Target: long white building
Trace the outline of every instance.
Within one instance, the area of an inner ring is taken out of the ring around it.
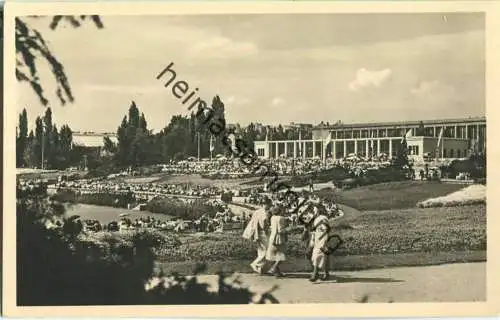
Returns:
[[[255,141],[255,148],[257,155],[262,158],[276,158],[280,157],[295,158],[326,158],[341,159],[353,154],[365,157],[372,155],[378,156],[382,154],[395,156],[401,147],[402,136],[406,136],[410,159],[423,161],[425,157],[446,159],[466,157],[470,150],[474,149],[480,152],[484,152],[486,148],[486,117],[481,117],[470,118],[418,121],[371,123],[341,124],[330,126],[317,126],[312,129],[312,139],[306,140]],[[417,131],[423,124],[423,134],[417,135]],[[439,138],[442,129],[442,138]]]
[[[84,132],[76,132],[76,131],[72,133],[73,143],[74,145],[83,147],[88,148],[100,148],[104,146],[104,137],[108,137],[116,144],[118,140],[116,134],[112,133],[106,133]]]

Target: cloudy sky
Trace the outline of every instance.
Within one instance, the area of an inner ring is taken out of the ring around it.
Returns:
[[[485,114],[485,43],[483,14],[343,14],[166,16],[103,16],[104,30],[89,24],[80,29],[74,29],[64,24],[54,31],[48,29],[49,19],[25,19],[29,25],[41,31],[54,52],[66,68],[76,99],[72,105],[61,107],[54,93],[54,80],[46,67],[41,69],[41,77],[51,101],[55,120],[58,124],[67,123],[75,130],[115,131],[133,99],[145,114],[150,127],[159,130],[167,124],[173,114],[187,114],[186,107],[155,77],[172,61],[179,80],[185,80],[191,88],[199,87],[198,95],[208,101],[217,93],[225,103],[228,122],[247,124],[251,122],[275,123],[335,121],[352,122],[390,121],[477,116]],[[30,88],[24,83],[18,86],[18,110],[27,107],[30,123],[43,108]]]

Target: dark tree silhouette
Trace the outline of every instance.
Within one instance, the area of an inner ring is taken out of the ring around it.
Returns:
[[[41,58],[46,63],[48,63],[55,78],[57,86],[55,92],[61,104],[64,105],[68,102],[73,102],[75,98],[71,89],[67,75],[62,64],[51,51],[41,33],[37,30],[31,27],[21,18],[15,17],[15,24],[16,64],[16,77],[19,82],[27,81],[43,105],[47,106],[49,101],[44,93],[44,89],[40,80],[37,64],[40,60],[36,58]],[[83,21],[90,19],[100,29],[104,27],[102,22],[99,16],[94,15],[92,16],[54,16],[50,24],[50,29],[55,30],[62,21],[67,21],[72,27],[77,28],[81,26]],[[30,16],[33,18],[39,18],[39,16]]]

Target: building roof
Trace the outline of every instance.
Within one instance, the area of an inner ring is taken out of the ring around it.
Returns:
[[[82,136],[103,136],[101,137],[107,136],[111,137],[116,136],[116,133],[112,132],[102,132],[84,131],[72,131],[72,135],[75,136],[75,135]]]
[[[405,121],[393,122],[382,122],[364,123],[342,124],[338,124],[327,126],[323,126],[319,125],[314,127],[314,129],[337,129],[352,128],[387,127],[397,127],[414,126],[418,126],[421,122],[425,125],[447,124],[456,123],[479,122],[486,122],[486,116],[480,117],[459,118],[451,119],[446,119],[424,120]]]
[[[108,137],[115,143],[117,143],[117,138],[116,134],[88,132],[80,133],[82,132],[73,132],[73,144],[80,146],[91,148],[102,147],[104,146],[104,137]]]

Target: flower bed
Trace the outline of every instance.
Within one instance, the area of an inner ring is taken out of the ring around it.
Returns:
[[[445,196],[434,198],[428,199],[424,201],[417,203],[417,206],[422,208],[439,207],[450,207],[470,205],[477,204],[486,204],[486,185],[472,185],[457,191]]]

